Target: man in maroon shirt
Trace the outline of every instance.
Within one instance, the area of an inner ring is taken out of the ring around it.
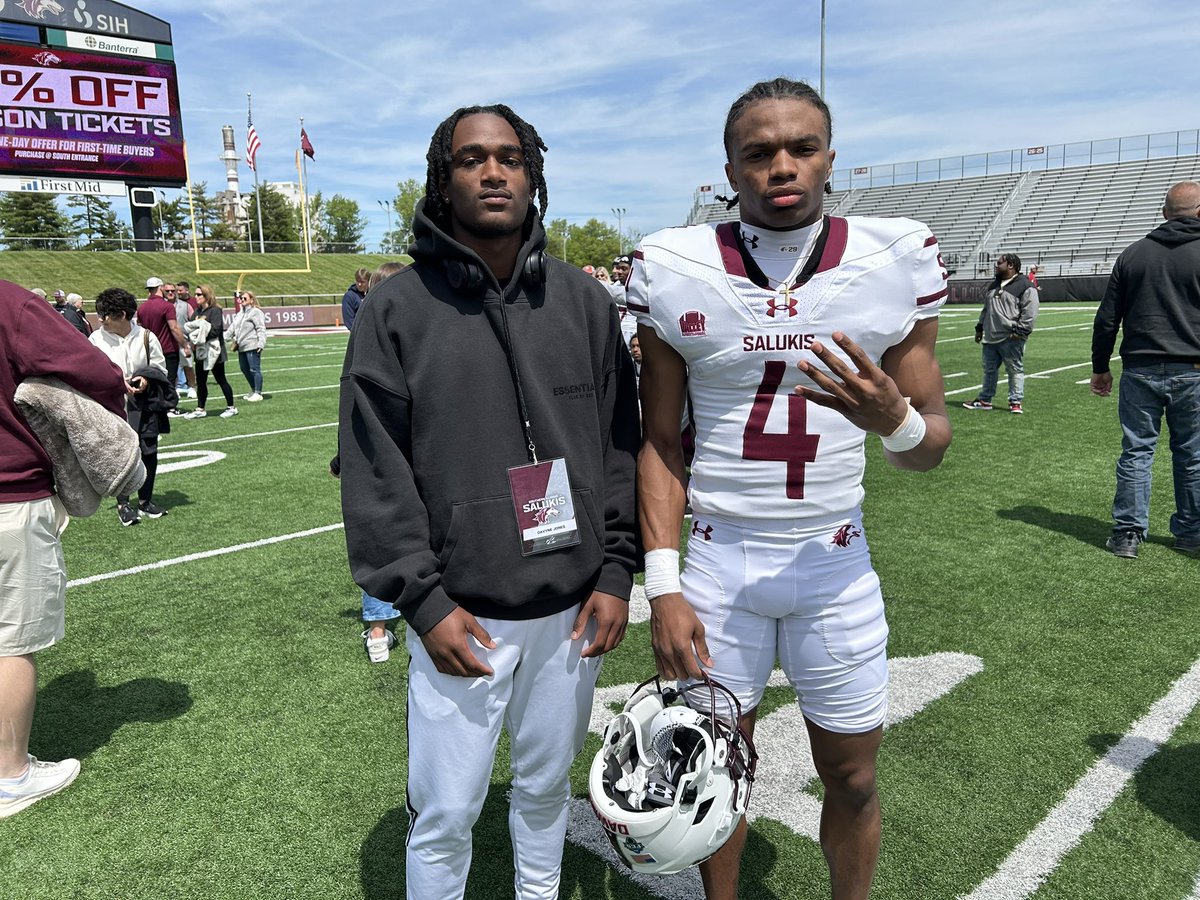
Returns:
[[[64,615],[66,576],[60,538],[68,518],[55,492],[50,458],[15,405],[14,393],[20,381],[33,376],[51,376],[62,380],[124,419],[126,384],[121,371],[44,300],[8,281],[0,281],[0,813],[0,817],[10,816],[71,784],[80,769],[77,759],[52,763],[40,762],[28,753],[36,693],[35,653],[54,644],[65,634]]]
[[[152,333],[159,339],[166,361],[168,378],[171,384],[176,384],[181,351],[184,356],[190,356],[191,348],[177,320],[177,314],[174,304],[174,285],[171,286],[171,296],[163,296],[164,282],[159,277],[150,277],[145,284],[149,293],[147,299],[139,306],[137,316],[138,324]]]

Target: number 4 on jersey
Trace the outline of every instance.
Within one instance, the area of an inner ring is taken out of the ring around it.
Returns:
[[[788,408],[788,425],[786,433],[766,433],[765,428],[769,415],[788,365],[782,361],[767,361],[763,379],[758,387],[749,418],[743,433],[743,459],[786,462],[786,497],[800,501],[804,496],[804,465],[815,460],[820,436],[806,433],[806,399],[789,392],[786,397]]]

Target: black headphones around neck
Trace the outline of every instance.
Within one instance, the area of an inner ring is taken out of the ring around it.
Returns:
[[[453,289],[473,294],[482,292],[487,282],[487,277],[482,267],[473,262],[459,259],[451,259],[444,262],[448,282]],[[525,287],[532,288],[544,284],[546,280],[546,265],[544,251],[536,250],[528,254],[523,264],[520,277]]]

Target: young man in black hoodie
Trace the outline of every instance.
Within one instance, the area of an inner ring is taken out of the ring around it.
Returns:
[[[546,194],[538,133],[504,105],[459,109],[437,128],[429,150],[426,195],[415,210],[413,266],[380,284],[355,321],[342,378],[340,438],[343,506],[350,563],[355,580],[368,594],[394,603],[406,619],[409,654],[407,894],[415,900],[462,897],[471,858],[471,829],[483,806],[501,727],[510,732],[513,777],[509,820],[515,859],[515,896],[524,900],[557,897],[570,791],[569,768],[584,739],[601,655],[621,642],[636,556],[633,471],[640,437],[634,375],[613,305],[602,285],[573,267],[543,255]]]
[[[1120,349],[1123,366],[1119,395],[1119,417],[1123,432],[1122,451],[1116,467],[1117,488],[1113,506],[1114,531],[1105,546],[1118,557],[1135,558],[1148,530],[1152,462],[1164,412],[1169,426],[1176,510],[1170,521],[1176,551],[1200,557],[1200,403],[1200,183],[1188,180],[1174,185],[1168,192],[1162,214],[1167,221],[1128,248],[1118,258],[1094,322],[1091,389],[1096,395],[1109,396],[1113,381],[1109,363],[1119,328],[1125,330]]]

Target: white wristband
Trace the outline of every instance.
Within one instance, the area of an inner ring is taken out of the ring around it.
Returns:
[[[893,452],[905,452],[918,446],[924,438],[927,428],[926,423],[922,415],[913,408],[907,400],[908,406],[908,412],[904,421],[896,431],[887,436],[881,436],[883,446]]]
[[[645,589],[648,600],[652,600],[659,596],[671,593],[679,593],[681,590],[679,574],[679,551],[671,549],[656,549],[645,552]]]

